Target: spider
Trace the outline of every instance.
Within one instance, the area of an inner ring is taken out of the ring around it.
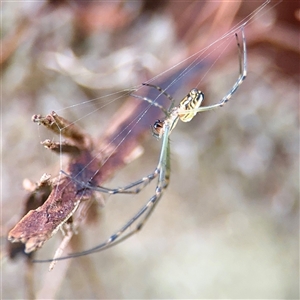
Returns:
[[[146,101],[159,108],[164,112],[165,118],[161,120],[156,120],[151,127],[154,137],[162,140],[161,145],[161,149],[158,163],[154,171],[150,174],[133,183],[120,188],[114,189],[98,186],[93,186],[91,182],[85,183],[79,182],[85,188],[110,194],[137,194],[149,183],[157,177],[157,184],[154,194],[146,203],[125,225],[112,235],[104,242],[88,250],[78,253],[73,253],[68,256],[55,259],[58,260],[81,256],[96,252],[109,248],[125,240],[142,229],[148,219],[161,198],[164,190],[168,187],[170,172],[170,144],[169,137],[179,120],[183,122],[189,122],[199,113],[221,107],[230,99],[245,79],[247,74],[247,61],[246,42],[244,28],[241,28],[242,42],[242,50],[239,42],[237,33],[235,34],[239,53],[239,77],[230,90],[217,104],[201,107],[201,104],[204,98],[204,94],[199,90],[195,88],[191,89],[189,93],[181,100],[178,106],[174,106],[175,99],[164,90],[158,86],[153,85],[146,83],[142,85],[157,89],[162,94],[166,96],[172,102],[167,110],[159,104],[148,98],[135,95],[134,96]],[[128,233],[124,233],[137,221],[137,226]],[[69,175],[63,172],[67,176]]]

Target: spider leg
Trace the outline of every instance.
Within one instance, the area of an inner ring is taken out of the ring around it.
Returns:
[[[157,167],[152,174],[150,174],[135,182],[119,188],[113,189],[106,188],[101,186],[93,186],[89,184],[85,185],[86,188],[110,194],[120,194],[118,193],[125,194],[137,194],[154,179],[157,177],[160,171]],[[132,190],[129,190],[140,185],[143,187],[139,187]]]
[[[79,181],[75,178],[72,177],[62,170],[61,171],[62,173],[76,182],[82,186],[82,189],[88,189],[108,194],[137,194],[145,187],[154,179],[157,177],[160,171],[157,167],[152,174],[150,174],[138,180],[123,187],[117,188],[114,189],[101,186],[94,186],[91,181],[87,183]],[[139,185],[143,185],[140,187],[136,188],[132,190],[129,190]]]
[[[137,225],[134,229],[125,235],[111,243],[104,246],[100,249],[97,249],[92,251],[85,254],[83,255],[88,255],[88,254],[97,252],[105,250],[114,246],[124,241],[141,230],[153,212],[155,208],[163,194],[163,192],[167,187],[169,183],[169,169],[166,175],[165,179],[165,183],[164,185],[160,187],[159,184],[156,189],[156,190],[156,194],[152,196],[146,205],[149,210],[144,217]],[[157,190],[158,188],[159,190],[158,192]]]
[[[161,105],[151,99],[147,98],[148,97],[143,97],[138,95],[132,94],[130,95],[134,97],[148,102],[154,106],[159,108],[163,111],[166,116],[168,116],[168,114],[171,108],[174,106],[175,100],[172,96],[163,89],[161,87],[154,85],[146,83],[143,83],[142,85],[154,88],[156,89],[168,98],[171,102],[171,104],[168,110],[167,110]]]
[[[236,33],[236,37],[239,54],[239,66],[240,74],[236,82],[226,96],[224,96],[220,102],[222,104],[226,103],[228,101],[245,79],[247,75],[247,59],[246,40],[243,26],[241,29],[242,35],[243,48],[242,50],[238,39],[238,35]]]
[[[130,95],[141,100],[149,102],[150,104],[156,107],[157,107],[163,111],[166,116],[168,112],[167,111],[163,106],[156,102],[146,97],[139,96],[139,95],[132,94]]]
[[[142,83],[142,85],[154,88],[156,89],[163,94],[173,103],[175,102],[174,98],[168,93],[165,90],[158,86],[146,83]]]
[[[157,168],[159,171],[158,181],[155,193],[141,209],[120,229],[106,240],[106,241],[88,250],[81,252],[70,254],[69,256],[61,257],[54,260],[61,260],[87,255],[92,253],[101,251],[109,248],[125,240],[134,234],[142,229],[146,222],[149,218],[160,199],[161,199],[163,192],[166,188],[168,186],[170,173],[170,154],[169,156],[170,148],[169,137],[170,127],[166,126],[162,139],[162,143],[161,152]],[[123,236],[124,232],[138,220],[141,218],[143,217],[133,230]],[[34,262],[54,262],[53,258],[48,260],[34,260]]]
[[[154,88],[156,89],[168,98],[171,102],[171,103],[167,111],[169,112],[173,107],[175,102],[175,99],[168,93],[163,89],[161,87],[154,85],[146,83],[143,83],[142,85]]]
[[[245,79],[247,75],[247,59],[246,40],[243,26],[241,29],[242,37],[242,46],[243,44],[242,50],[238,38],[237,33],[236,36],[237,44],[239,52],[239,76],[237,80],[234,84],[233,86],[227,94],[221,99],[219,103],[212,105],[208,106],[200,107],[194,110],[188,110],[180,112],[182,114],[196,112],[201,112],[210,110],[214,109],[218,107],[222,107],[232,96],[243,82]]]

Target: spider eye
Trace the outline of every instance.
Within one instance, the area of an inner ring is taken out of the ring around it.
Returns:
[[[190,101],[189,105],[194,108],[199,107],[201,104],[204,98],[204,94],[200,91],[196,89],[192,89],[190,93]]]
[[[163,121],[159,120],[156,120],[152,126],[151,127],[153,135],[157,138],[160,138],[162,136],[163,132]]]
[[[197,89],[193,88],[190,92],[190,95],[193,96],[199,94],[197,93],[202,93]]]
[[[189,102],[193,102],[195,104],[193,104],[194,106],[198,104],[197,103],[198,101],[201,105],[201,101],[202,102],[204,98],[204,94],[199,90],[194,88],[194,89],[191,90],[189,94],[190,98]]]
[[[162,128],[163,126],[163,121],[159,120],[156,120],[154,123],[153,127],[156,129],[158,128]]]
[[[204,99],[204,93],[200,91],[198,91],[198,97],[196,98],[200,99],[200,101],[201,103]]]

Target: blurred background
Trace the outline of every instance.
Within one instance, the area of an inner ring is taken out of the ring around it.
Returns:
[[[100,136],[110,124],[111,118],[125,100],[113,101],[99,97],[136,86],[150,79],[153,84],[167,83],[191,61],[191,55],[196,54],[197,65],[184,76],[184,81],[178,79],[174,97],[180,101],[192,87],[199,87],[205,94],[205,105],[217,103],[230,89],[238,77],[238,53],[234,34],[225,45],[210,45],[260,6],[264,2],[234,1],[138,1],[51,1],[2,3],[2,116],[2,175],[2,298],[72,299],[153,298],[262,298],[299,299],[299,29],[300,9],[298,1],[271,1],[246,27],[248,58],[248,77],[227,105],[221,109],[200,114],[190,123],[179,124],[171,137],[171,182],[155,211],[143,230],[125,242],[109,250],[85,257],[59,262],[52,272],[48,273],[48,264],[31,264],[23,254],[9,259],[7,233],[19,220],[26,195],[22,182],[26,177],[36,183],[45,172],[55,175],[59,172],[59,157],[43,148],[40,142],[46,139],[59,140],[54,134],[31,122],[32,114],[46,115],[54,110],[64,117],[80,126],[92,136]],[[107,198],[104,209],[94,203],[98,216],[81,228],[73,242],[76,250],[86,249],[104,240],[126,222],[154,193],[155,183],[136,196],[117,195]],[[153,171],[157,163],[161,144],[153,138],[150,131],[142,143],[144,154],[115,176],[108,186],[115,187],[132,182]],[[37,253],[36,258],[51,258],[61,239],[59,232]],[[208,52],[202,52],[209,45]]]

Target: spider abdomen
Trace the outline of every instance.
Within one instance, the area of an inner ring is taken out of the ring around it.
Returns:
[[[179,116],[180,120],[184,122],[188,122],[192,120],[194,116],[198,113],[197,109],[200,107],[202,102],[204,98],[204,95],[200,90],[193,88],[181,102],[180,101],[179,108]]]

